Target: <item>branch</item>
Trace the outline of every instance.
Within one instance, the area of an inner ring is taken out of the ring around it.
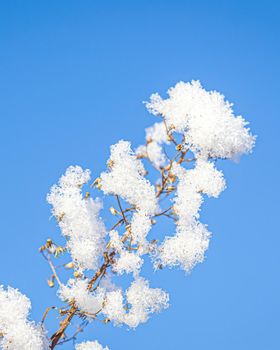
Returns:
[[[74,304],[69,311],[67,316],[61,324],[59,329],[53,334],[51,338],[51,342],[50,349],[54,349],[63,335],[65,331],[78,309]]]
[[[49,312],[54,309],[58,309],[54,306],[50,306],[52,307],[48,307],[45,312],[42,318],[41,323],[42,324],[43,324]]]
[[[58,330],[52,335],[50,349],[54,349],[56,345],[61,344],[72,339],[75,339],[77,332],[69,339],[62,341],[60,341],[74,316],[76,315],[79,310],[75,304],[72,304],[71,308],[67,312],[67,316],[62,322]],[[93,291],[96,281],[102,279],[106,273],[107,268],[113,263],[113,259],[116,254],[114,250],[108,255],[108,251],[106,250],[103,255],[104,259],[103,263],[99,269],[91,279],[87,286],[88,291]],[[158,198],[165,193],[168,188],[167,186],[170,175],[170,171],[172,163],[174,161],[181,155],[181,157],[178,162],[182,162],[186,153],[179,151],[174,160],[172,160],[166,168],[160,170],[162,178],[162,183],[161,187],[156,194],[157,199]],[[135,209],[134,207],[123,210],[120,199],[117,194],[116,197],[122,218],[113,226],[111,230],[115,228],[124,223],[126,224],[127,231],[122,238],[123,243],[128,239],[131,233],[129,229],[129,222],[125,214]],[[49,257],[47,259],[54,274],[60,286],[61,283],[54,267]],[[167,213],[173,206],[154,216],[166,216],[171,218],[173,217]],[[177,146],[177,144],[171,133],[170,137],[173,143]],[[110,241],[107,246],[107,250],[110,246]]]

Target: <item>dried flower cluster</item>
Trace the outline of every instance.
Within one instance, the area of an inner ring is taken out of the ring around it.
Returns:
[[[90,171],[77,166],[70,166],[57,184],[52,187],[47,198],[65,241],[62,247],[50,239],[39,249],[50,265],[52,273],[48,283],[51,288],[58,284],[57,294],[66,306],[54,308],[62,318],[56,332],[49,338],[42,325],[51,308],[48,308],[39,326],[28,320],[30,301],[15,289],[0,289],[0,344],[3,349],[18,350],[54,349],[58,345],[76,339],[87,323],[95,320],[133,328],[147,321],[151,315],[167,308],[169,303],[169,295],[160,288],[151,287],[148,280],[140,274],[145,256],[149,256],[155,269],[178,266],[188,273],[198,263],[203,262],[211,235],[206,226],[199,221],[201,206],[206,196],[217,198],[226,186],[223,173],[214,166],[217,159],[235,159],[252,150],[255,140],[242,117],[234,115],[231,105],[216,91],[207,92],[197,80],[189,83],[181,82],[169,90],[167,100],[154,93],[146,104],[148,110],[160,118],[153,126],[146,129],[146,142],[133,151],[130,142],[122,140],[112,146],[107,168],[93,182],[92,186],[105,195],[111,205],[110,214],[116,221],[111,228],[99,217],[103,205],[101,199],[91,197],[90,180]],[[162,242],[148,237],[158,219],[171,220],[174,224],[174,235],[165,237]],[[76,350],[108,350],[95,341],[87,341],[75,345]],[[67,273],[63,273],[64,283],[53,260],[67,254],[72,258],[64,266]],[[145,165],[153,167],[158,174],[158,179],[152,184]],[[72,336],[69,332],[74,317],[82,322]],[[121,281],[123,275],[130,275],[131,283],[126,289]]]

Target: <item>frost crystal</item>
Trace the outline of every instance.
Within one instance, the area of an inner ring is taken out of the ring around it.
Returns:
[[[137,253],[133,253],[126,250],[124,245],[117,231],[114,230],[109,233],[110,239],[110,247],[114,249],[119,255],[115,260],[113,265],[112,266],[112,270],[116,273],[120,275],[124,273],[132,273],[137,274],[141,267],[143,263],[143,261]]]
[[[149,141],[153,141],[159,144],[169,144],[169,142],[166,127],[163,122],[159,122],[161,123],[155,123],[153,126],[146,128],[146,140]]]
[[[171,237],[167,237],[160,248],[160,255],[159,255],[162,266],[179,266],[188,273],[197,263],[203,262],[204,258],[204,252],[208,249],[209,243],[210,234],[207,230],[205,226],[198,222],[194,222],[191,224],[184,224],[183,222],[179,222],[177,228],[177,232],[175,236]]]
[[[143,278],[139,277],[133,282],[129,288],[126,293],[128,303],[131,307],[128,313],[125,318],[125,322],[128,326],[133,328],[137,327],[141,323],[147,322],[150,313],[160,312],[162,309],[166,309],[169,305],[169,295],[160,288],[150,288],[148,281]]]
[[[30,300],[24,295],[17,290],[10,287],[9,286],[6,292],[1,285],[0,288],[0,333],[2,337],[0,340],[0,346],[2,349],[15,350],[40,350],[47,349],[47,342],[45,333],[43,328],[30,321],[27,319],[31,306]]]
[[[132,328],[136,328],[139,324],[147,321],[151,313],[159,312],[169,306],[169,295],[161,289],[157,288],[150,288],[148,281],[141,277],[137,277],[126,292],[126,301],[129,306],[128,312],[125,312],[124,307],[124,297],[121,290],[118,290],[107,293],[106,297],[106,301],[104,309],[104,313],[109,319],[117,324],[125,323],[127,325]]]
[[[217,170],[212,163],[198,158],[194,169],[187,170],[179,165],[175,163],[172,168],[173,173],[177,176],[179,180],[177,188],[177,193],[174,202],[174,210],[178,216],[176,234],[174,237],[167,237],[159,249],[159,260],[163,266],[181,266],[187,273],[198,263],[203,261],[205,252],[208,248],[210,235],[205,226],[195,220],[199,217],[199,212],[203,199],[202,194],[206,194],[209,196],[218,197],[221,192],[225,189],[225,183],[222,172]]]
[[[87,279],[83,280],[79,280],[69,279],[67,286],[61,286],[58,292],[59,297],[64,301],[72,302],[74,301],[76,305],[80,310],[89,314],[93,315],[102,309],[103,304],[105,296],[105,292],[104,289],[99,287],[93,294],[88,291],[87,287],[89,282]]]
[[[164,152],[163,148],[163,144],[170,144],[169,143],[166,127],[163,122],[161,123],[156,123],[152,126],[146,129],[146,145],[139,146],[136,150],[136,154],[140,157],[147,157],[154,166],[155,168],[159,169],[163,167],[167,164],[167,158]]]
[[[106,298],[104,307],[102,312],[105,314],[108,319],[116,324],[120,324],[124,322],[125,312],[123,302],[123,295],[121,290],[117,289],[106,293]]]
[[[199,212],[202,202],[203,202],[202,193],[206,194],[210,197],[218,197],[221,192],[225,189],[225,181],[222,172],[217,170],[212,163],[209,162],[202,159],[198,159],[194,169],[187,170],[174,162],[172,169],[173,173],[177,176],[179,180],[176,197],[174,201],[174,209],[180,219],[184,219],[185,222],[190,221],[199,217]]]
[[[157,94],[151,95],[151,101],[146,104],[148,110],[154,114],[163,116],[169,128],[185,135],[186,142],[192,149],[195,153],[199,152],[207,156],[225,158],[233,158],[251,151],[255,142],[255,138],[250,133],[249,129],[245,127],[247,123],[241,116],[235,117],[233,113],[232,106],[229,102],[225,101],[224,96],[215,91],[207,91],[203,89],[199,81],[193,81],[189,83],[180,82],[168,90],[169,99],[164,100]]]
[[[226,187],[224,178],[223,173],[215,168],[213,163],[206,161],[202,159],[198,159],[196,163],[195,168],[188,171],[188,175],[187,175],[189,183],[194,185],[197,191],[206,194],[210,197],[214,197],[217,198],[220,194]]]
[[[149,181],[144,178],[145,171],[142,162],[136,158],[135,154],[132,152],[130,143],[122,140],[111,147],[111,156],[109,162],[111,170],[110,172],[102,172],[101,177],[102,189],[105,194],[112,194],[119,195],[132,205],[133,205],[144,212],[148,215],[153,215],[157,208],[157,202],[154,188]]]
[[[93,200],[90,198],[85,199],[82,195],[81,188],[90,178],[90,170],[84,170],[78,166],[71,166],[61,178],[58,185],[53,186],[47,198],[48,202],[53,206],[52,212],[58,220],[63,235],[69,238],[67,245],[74,260],[84,269],[96,269],[98,265],[99,256],[104,252],[104,239],[106,232],[105,227],[99,216],[99,212],[102,207],[100,200]]]
[[[120,253],[124,248],[124,245],[121,238],[119,234],[116,230],[113,230],[109,232],[110,242],[110,246],[118,252]]]
[[[146,152],[149,159],[155,167],[155,168],[160,169],[160,168],[165,166],[167,162],[167,160],[165,154],[164,155],[162,147],[159,143],[152,141],[150,142],[148,142],[146,148]]]
[[[139,211],[134,213],[131,222],[131,235],[133,242],[133,244],[138,244],[140,245],[140,249],[141,253],[144,248],[145,248],[147,244],[146,237],[150,230],[152,225],[150,217],[144,214],[146,213],[140,212]]]
[[[106,346],[104,349],[102,346],[98,341],[86,341],[88,342],[83,342],[76,345],[75,348],[77,350],[108,350],[110,349]]]
[[[149,159],[156,168],[158,169],[165,166],[167,163],[167,159],[162,146],[164,144],[169,144],[170,142],[169,143],[166,127],[163,122],[159,123],[156,123],[152,126],[146,129],[146,139],[147,141],[146,152]]]
[[[137,274],[141,267],[144,261],[140,258],[138,254],[129,252],[127,251],[121,251],[119,258],[116,261],[113,265],[113,271],[121,275],[121,274],[126,273],[132,273]]]

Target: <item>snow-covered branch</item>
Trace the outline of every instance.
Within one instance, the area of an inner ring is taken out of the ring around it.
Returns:
[[[88,322],[97,321],[133,328],[147,321],[152,314],[160,312],[169,306],[169,294],[160,288],[150,285],[149,276],[144,276],[141,272],[145,257],[149,257],[155,269],[178,267],[189,273],[199,263],[203,262],[211,236],[206,225],[199,221],[201,208],[206,196],[217,198],[226,187],[223,171],[216,169],[217,159],[237,159],[243,154],[251,152],[255,142],[244,118],[234,115],[231,104],[225,100],[224,96],[215,91],[206,91],[197,80],[189,83],[180,82],[168,91],[168,96],[165,100],[157,94],[152,95],[150,101],[146,103],[148,110],[158,118],[157,122],[146,130],[146,142],[134,149],[130,142],[122,140],[111,146],[111,153],[105,170],[92,181],[90,170],[75,166],[70,166],[57,184],[52,187],[46,199],[52,207],[52,213],[64,239],[64,244],[58,244],[54,238],[47,240],[40,250],[50,265],[52,273],[48,281],[49,287],[57,288],[57,295],[65,305],[47,308],[42,324],[38,325],[28,319],[30,301],[18,291],[11,288],[0,288],[0,344],[3,349],[18,350],[41,350],[54,347],[69,341],[75,342]],[[174,224],[174,234],[161,240],[156,238],[158,220],[166,220],[167,224]],[[48,335],[43,324],[52,312],[57,312],[62,319],[53,335]],[[95,341],[86,341],[75,345],[77,350],[108,350]],[[88,321],[79,326],[72,336],[69,330],[74,320]],[[122,281],[124,275],[130,276],[130,285],[126,287]],[[102,219],[104,199],[105,208],[110,207],[107,215]],[[112,225],[108,225],[108,214],[114,220]],[[63,262],[58,265],[54,262],[62,257]],[[153,240],[149,237],[153,230]],[[154,171],[149,174],[150,166]]]

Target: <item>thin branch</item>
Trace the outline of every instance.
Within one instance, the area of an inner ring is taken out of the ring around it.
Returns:
[[[78,309],[75,305],[72,305],[71,309],[69,311],[67,316],[62,322],[58,330],[53,334],[51,338],[51,342],[50,349],[54,349],[63,335],[65,331]]]
[[[169,208],[162,212],[155,215],[153,216],[156,217],[157,217],[165,214],[174,207],[172,206],[169,207]]]
[[[58,309],[54,306],[50,306],[52,307],[48,307],[45,311],[41,321],[41,324],[43,324],[49,312],[54,309]]]
[[[185,150],[181,152],[181,156],[178,162],[178,164],[182,164],[182,163],[184,160],[184,158],[186,154],[188,151],[188,149]]]
[[[48,254],[47,259],[49,264],[53,273],[53,274],[57,281],[60,287],[62,286],[62,284],[58,276],[55,268],[51,260],[49,255]]]
[[[116,195],[117,200],[119,208],[121,212],[123,219],[126,224],[127,226],[128,224],[128,223],[123,209],[121,205],[120,200],[118,195]]]
[[[56,269],[53,264],[50,258],[50,254],[46,255],[45,254],[42,250],[41,253],[45,260],[48,262],[51,269],[53,273],[53,275],[57,281],[60,287],[62,284],[60,280],[56,271]]]
[[[84,329],[88,324],[89,322],[85,320],[78,326],[78,328],[74,334],[70,337],[57,343],[57,345],[61,345],[70,341],[71,341],[72,339],[74,344],[76,340],[78,334],[84,331]]]

